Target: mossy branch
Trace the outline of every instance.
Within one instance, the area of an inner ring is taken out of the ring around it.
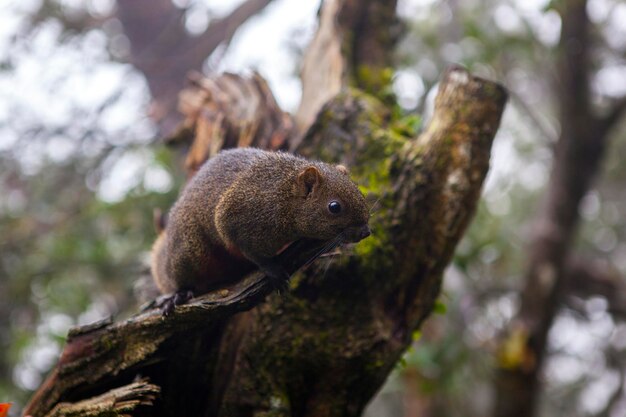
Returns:
[[[55,406],[53,410],[46,414],[46,417],[61,417],[65,416],[80,417],[107,417],[139,415],[151,415],[146,410],[152,408],[156,399],[160,393],[160,389],[157,385],[150,384],[144,381],[139,381],[119,388],[113,389],[102,395],[75,403],[60,403]]]

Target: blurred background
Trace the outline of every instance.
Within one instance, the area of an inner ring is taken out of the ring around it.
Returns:
[[[184,179],[178,150],[166,148],[161,140],[177,126],[176,99],[189,71],[259,73],[267,80],[281,107],[295,112],[302,92],[298,74],[301,56],[316,30],[319,1],[279,0],[5,0],[0,3],[0,402],[13,401],[18,410],[56,362],[69,327],[114,315],[120,317],[137,310],[133,286],[146,269],[149,250],[155,236],[151,210],[170,207]],[[590,176],[596,178],[574,209],[573,242],[567,248],[569,283],[549,300],[551,313],[540,317],[549,334],[541,349],[546,361],[536,377],[542,388],[537,416],[585,416],[614,417],[626,415],[626,324],[626,165],[621,162],[626,149],[626,25],[626,3],[616,0],[397,0],[397,13],[405,27],[396,51],[391,87],[404,113],[426,113],[439,77],[449,63],[460,63],[479,75],[504,83],[512,95],[493,149],[491,169],[477,215],[447,272],[440,304],[386,383],[366,412],[366,416],[492,416],[501,372],[532,360],[522,346],[526,336],[518,327],[523,297],[533,298],[529,259],[540,238],[533,230],[541,218],[542,203],[555,191],[549,180],[568,120],[606,122],[593,130],[606,149]],[[567,29],[587,28],[563,42],[564,17],[582,4],[586,25],[575,24]],[[563,63],[564,53],[581,53],[582,84],[562,82],[576,77]]]

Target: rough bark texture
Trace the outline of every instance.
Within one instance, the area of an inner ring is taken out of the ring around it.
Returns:
[[[287,140],[293,130],[293,123],[290,115],[281,111],[264,79],[255,73],[249,78],[227,73],[210,78],[205,78],[195,72],[189,76],[192,85],[180,93],[179,108],[185,119],[181,126],[173,136],[168,139],[169,143],[184,142],[192,142],[184,166],[191,177],[207,159],[223,149],[250,146],[273,150],[281,150],[287,147]]]
[[[394,47],[402,31],[402,26],[395,14],[397,1],[333,0],[328,0],[323,2],[320,12],[319,27],[314,39],[304,55],[301,73],[303,88],[302,100],[295,116],[296,125],[300,133],[304,133],[314,121],[318,112],[325,103],[341,91],[343,86],[350,85],[378,97],[390,97],[390,84],[393,73],[392,66],[392,58]],[[292,150],[297,148],[301,141],[301,135],[292,142]]]
[[[562,17],[562,33],[558,51],[558,79],[557,92],[559,99],[561,133],[556,144],[552,169],[544,203],[538,214],[533,237],[528,248],[528,260],[521,300],[521,308],[502,346],[513,340],[523,341],[522,355],[513,362],[502,363],[496,378],[496,404],[494,416],[499,417],[529,417],[535,415],[540,385],[540,374],[546,353],[547,336],[555,316],[563,302],[568,289],[583,288],[582,284],[574,282],[583,270],[574,263],[568,268],[571,249],[580,219],[579,206],[582,199],[588,191],[597,175],[608,140],[610,130],[623,110],[620,103],[604,118],[596,116],[592,104],[590,91],[591,55],[592,42],[586,0],[559,2],[559,11]]]
[[[392,76],[393,54],[394,47],[403,30],[403,26],[396,15],[397,0],[383,1],[343,0],[343,5],[337,17],[339,24],[343,29],[343,50],[347,65],[346,74],[349,84],[370,93],[379,96],[388,86]]]
[[[474,210],[488,165],[490,147],[507,97],[501,86],[472,77],[459,67],[447,72],[441,84],[433,119],[423,134],[416,138],[398,134],[380,102],[362,93],[345,91],[325,107],[303,143],[307,155],[324,157],[330,138],[341,152],[334,153],[332,160],[350,161],[354,177],[381,206],[372,217],[373,237],[356,246],[315,262],[292,278],[291,291],[284,296],[274,295],[260,303],[269,289],[257,274],[224,293],[212,294],[178,309],[171,318],[163,318],[153,310],[125,321],[72,332],[58,366],[25,411],[35,417],[46,415],[58,402],[74,402],[100,395],[113,388],[128,384],[138,373],[160,388],[161,394],[153,415],[325,415],[358,415],[411,341],[411,335],[429,313],[438,295],[442,273]],[[311,242],[284,256],[295,269],[316,246]]]
[[[114,416],[120,415],[125,416],[149,416],[155,400],[160,392],[160,387],[140,381],[119,388],[113,389],[102,395],[74,403],[59,403],[45,417],[50,417],[73,416],[73,417]]]
[[[329,0],[322,3],[320,13],[319,26],[315,36],[308,48],[303,58],[301,73],[303,84],[302,100],[295,116],[296,122],[300,132],[305,132],[315,119],[318,112],[323,105],[341,91],[344,68],[344,59],[341,52],[341,34],[336,22],[338,13],[342,3],[341,0]]]

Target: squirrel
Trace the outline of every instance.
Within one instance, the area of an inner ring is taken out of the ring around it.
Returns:
[[[290,244],[302,238],[325,240],[339,239],[341,243],[357,242],[370,235],[368,223],[369,211],[363,195],[351,180],[345,167],[307,160],[284,152],[271,152],[253,148],[238,148],[221,152],[206,162],[186,186],[170,212],[166,226],[153,245],[151,267],[153,278],[162,294],[173,293],[179,297],[173,303],[183,303],[193,296],[214,290],[225,282],[239,279],[256,269],[260,269],[277,285],[286,283],[289,275],[275,259]]]

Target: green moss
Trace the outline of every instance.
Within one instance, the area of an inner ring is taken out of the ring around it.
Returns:
[[[407,138],[411,138],[416,137],[421,129],[422,125],[422,119],[420,115],[414,114],[410,114],[406,115],[395,115],[393,122],[390,126],[390,130],[394,133],[403,137]]]
[[[366,65],[361,65],[356,68],[355,75],[356,76],[355,85],[367,93],[388,104],[395,102],[395,96],[392,87],[392,79],[395,71],[390,67],[376,68]]]
[[[360,190],[367,198],[372,207],[370,226],[373,232],[369,238],[356,245],[355,252],[365,265],[361,272],[385,270],[381,263],[390,263],[392,249],[388,232],[391,228],[390,223],[395,204],[392,189],[398,169],[398,155],[403,154],[401,150],[409,141],[417,136],[422,124],[421,116],[415,115],[403,115],[391,113],[376,97],[357,90],[352,90],[337,98],[339,102],[353,99],[360,110],[357,114],[358,138],[360,142],[354,163],[351,169],[351,176],[359,186]],[[332,112],[332,105],[321,117],[322,123],[337,123],[338,114]],[[326,148],[319,151],[321,155],[334,150]],[[364,279],[377,279],[377,277],[364,277]]]

